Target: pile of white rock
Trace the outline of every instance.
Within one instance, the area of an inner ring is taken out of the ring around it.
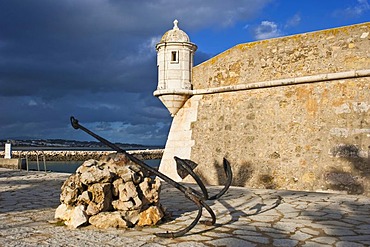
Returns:
[[[90,224],[100,228],[107,228],[111,227],[120,228],[132,227],[136,225],[141,226],[155,225],[161,220],[164,215],[164,211],[159,201],[160,185],[160,180],[151,178],[141,167],[130,160],[123,154],[111,154],[102,158],[98,161],[93,159],[86,161],[77,169],[76,173],[71,175],[63,184],[60,199],[61,203],[56,210],[55,217],[58,221],[63,221],[65,225],[75,228],[84,225]]]

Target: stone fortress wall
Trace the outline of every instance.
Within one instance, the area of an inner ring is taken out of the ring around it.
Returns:
[[[342,191],[346,193],[370,195],[370,23],[361,24],[238,45],[193,68],[193,95],[174,117],[160,169],[174,177],[173,172],[174,166],[173,155],[189,158],[199,164],[195,171],[209,184],[223,184],[222,160],[224,156],[230,161],[234,174],[233,185],[260,188],[319,191]]]

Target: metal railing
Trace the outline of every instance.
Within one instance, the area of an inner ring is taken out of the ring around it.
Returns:
[[[27,173],[29,170],[29,155],[33,154],[33,152],[36,157],[36,160],[37,170],[40,171],[40,163],[39,156],[43,157],[42,158],[44,169],[45,172],[47,172],[46,163],[45,155],[43,151],[41,151],[31,150],[26,153],[26,161]]]

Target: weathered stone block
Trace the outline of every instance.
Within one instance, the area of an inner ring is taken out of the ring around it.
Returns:
[[[106,229],[107,228],[125,228],[129,226],[129,225],[122,217],[120,213],[121,212],[115,211],[117,212],[102,212],[89,218],[89,223],[94,226],[98,228]]]

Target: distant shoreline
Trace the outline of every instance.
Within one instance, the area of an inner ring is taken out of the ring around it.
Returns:
[[[100,149],[96,150],[87,149],[76,150],[76,148],[72,148],[68,149],[64,148],[58,150],[54,148],[51,151],[49,147],[45,149],[36,147],[33,149],[26,150],[24,149],[12,148],[12,158],[26,158],[32,161],[37,160],[37,157],[42,160],[44,156],[46,161],[84,161],[90,159],[94,159],[99,160],[103,156],[108,155],[116,152],[111,150],[104,150]],[[161,159],[163,155],[164,149],[148,149],[144,150],[127,150],[127,152],[142,160],[148,160]],[[0,153],[0,157],[4,157],[5,153],[3,149]]]
[[[4,150],[6,143],[10,143],[13,150],[34,150],[38,149],[43,150],[85,150],[87,151],[92,150],[96,150],[98,151],[103,150],[107,151],[111,150],[109,147],[102,143],[97,141],[78,141],[74,140],[54,139],[26,139],[22,140],[0,140],[0,150]],[[134,150],[157,149],[161,149],[165,147],[161,145],[149,145],[126,143],[113,143],[124,150]]]
[[[30,146],[12,146],[12,151],[31,151],[35,150],[46,151],[112,151],[112,149],[108,147],[48,147],[42,147],[34,146],[36,147]],[[145,147],[141,147],[139,148],[135,147],[125,148],[119,147],[126,151],[133,150],[153,150],[160,149],[162,148]],[[4,151],[5,147],[1,147],[3,148],[0,148],[0,152]]]

